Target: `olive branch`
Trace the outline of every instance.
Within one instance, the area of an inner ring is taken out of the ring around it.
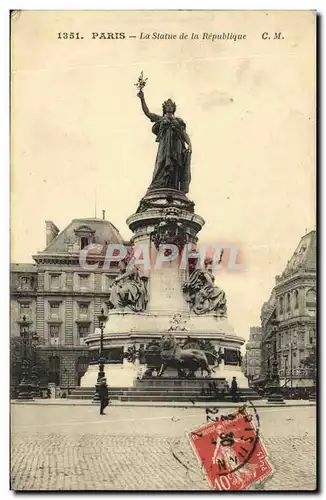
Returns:
[[[144,80],[143,71],[141,71],[141,73],[137,80],[136,84],[133,84],[139,89],[137,90],[142,90],[146,85],[148,78],[145,78]]]

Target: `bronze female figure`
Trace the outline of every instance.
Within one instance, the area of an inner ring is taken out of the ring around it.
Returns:
[[[152,181],[149,189],[169,188],[188,193],[191,178],[190,173],[191,151],[192,153],[191,142],[186,130],[186,123],[180,118],[175,117],[176,106],[174,102],[170,99],[164,102],[162,107],[163,111],[162,115],[158,115],[150,112],[145,101],[143,90],[141,88],[137,94],[140,99],[143,112],[154,124],[151,131],[156,135],[156,140],[159,144]]]

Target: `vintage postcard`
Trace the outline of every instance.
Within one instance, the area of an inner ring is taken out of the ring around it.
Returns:
[[[11,237],[10,304],[11,489],[15,491],[313,491],[317,490],[316,421],[317,381],[316,186],[316,44],[317,16],[315,11],[16,11],[11,11]]]

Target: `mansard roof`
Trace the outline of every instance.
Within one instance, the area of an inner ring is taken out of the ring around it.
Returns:
[[[55,237],[45,249],[42,253],[56,254],[57,253],[70,253],[75,250],[79,252],[79,237],[85,234],[90,236],[91,242],[97,245],[115,244],[123,244],[124,241],[117,228],[108,220],[95,218],[90,218],[86,219],[73,219],[68,226]]]
[[[275,311],[276,307],[276,299],[275,290],[273,289],[271,293],[270,297],[267,302],[264,302],[261,309],[261,317],[260,315],[262,326],[263,326],[271,319]]]
[[[316,272],[316,231],[312,230],[301,238],[300,242],[291,258],[281,276],[277,281],[287,278],[293,274],[300,272]]]

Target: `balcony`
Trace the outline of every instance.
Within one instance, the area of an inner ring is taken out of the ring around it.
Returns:
[[[50,336],[49,341],[50,346],[52,346],[56,347],[61,345],[60,338],[58,337],[51,337]]]

